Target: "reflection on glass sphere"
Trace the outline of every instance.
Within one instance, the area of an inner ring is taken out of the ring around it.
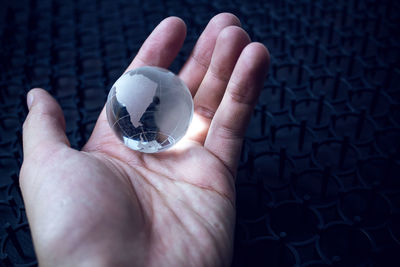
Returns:
[[[171,147],[181,139],[185,134],[191,121],[193,113],[193,101],[190,93],[187,87],[178,77],[168,70],[156,67],[145,66],[129,71],[123,75],[115,82],[110,91],[108,97],[106,107],[107,116],[110,126],[118,137],[129,147],[134,150],[149,153],[159,152]]]

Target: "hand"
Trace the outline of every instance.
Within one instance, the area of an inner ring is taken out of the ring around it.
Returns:
[[[34,89],[29,92],[27,100],[29,112],[23,127],[24,160],[20,175],[20,182],[38,261],[43,266],[226,266],[230,264],[232,253],[235,216],[235,203],[234,180],[244,132],[264,81],[269,63],[269,53],[261,43],[252,43],[235,16],[224,13],[216,16],[209,22],[179,74],[180,78],[187,84],[194,98],[195,115],[187,135],[172,149],[156,154],[145,154],[130,150],[115,137],[109,126],[103,108],[90,139],[80,152],[71,148],[65,133],[65,123],[60,105],[43,89]],[[161,22],[147,39],[127,70],[145,65],[152,65],[167,68],[176,56],[185,38],[186,27],[183,21],[175,17],[170,17]]]

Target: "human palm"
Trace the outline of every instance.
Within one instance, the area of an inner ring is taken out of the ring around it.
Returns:
[[[108,125],[104,110],[100,115],[90,139],[80,152],[70,148],[65,132],[65,124],[60,107],[43,89],[32,90],[28,96],[29,113],[24,126],[24,162],[20,174],[21,185],[36,252],[40,263],[44,266],[212,266],[229,265],[232,253],[235,210],[234,181],[236,166],[241,147],[243,134],[264,79],[268,63],[268,52],[261,44],[251,43],[247,35],[239,26],[237,18],[230,14],[219,14],[211,20],[198,41],[190,57],[179,74],[188,86],[194,98],[195,116],[186,136],[172,149],[156,154],[146,154],[130,150],[117,139]],[[185,35],[185,24],[178,18],[168,18],[161,23],[147,39],[128,69],[146,65],[168,67],[180,49]]]

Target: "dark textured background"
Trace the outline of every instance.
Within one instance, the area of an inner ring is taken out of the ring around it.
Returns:
[[[22,159],[21,126],[26,115],[25,96],[29,88],[42,87],[50,91],[62,105],[67,121],[67,132],[73,147],[80,148],[88,138],[111,85],[127,66],[148,34],[165,16],[174,15],[183,18],[188,25],[188,38],[181,53],[171,68],[175,72],[179,69],[208,20],[218,12],[229,11],[237,15],[252,38],[267,45],[272,55],[271,71],[253,115],[244,145],[237,183],[237,223],[233,266],[366,266],[399,266],[400,236],[400,89],[400,35],[400,7],[398,1],[358,0],[324,1],[289,0],[273,1],[215,1],[179,0],[149,1],[127,0],[25,1],[2,1],[0,9],[0,132],[0,261],[5,266],[32,266],[36,264],[23,204],[18,187],[18,174]]]

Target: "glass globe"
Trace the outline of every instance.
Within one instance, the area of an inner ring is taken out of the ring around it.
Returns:
[[[109,93],[106,105],[106,111],[109,124],[117,136],[127,146],[131,149],[147,153],[154,153],[162,151],[171,147],[181,139],[185,134],[191,121],[193,113],[193,102],[191,94],[186,85],[174,74],[168,70],[157,67],[144,66],[127,72],[120,77],[114,84]]]

